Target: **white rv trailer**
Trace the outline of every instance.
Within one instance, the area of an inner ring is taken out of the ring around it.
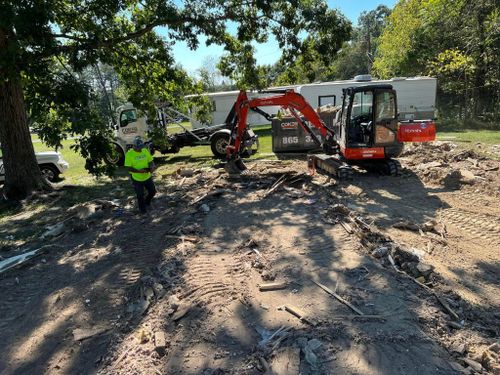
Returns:
[[[342,105],[342,90],[349,87],[373,84],[391,84],[397,92],[399,119],[404,120],[431,119],[435,117],[435,106],[437,83],[436,78],[428,77],[400,77],[387,80],[372,80],[370,75],[362,75],[350,80],[336,81],[269,88],[273,89],[287,89],[291,88],[302,95],[314,108],[327,104]],[[212,114],[212,124],[218,124],[223,123],[237,98],[238,91],[223,92],[207,94],[212,101],[215,109]],[[250,110],[247,122],[252,125],[269,123],[264,117]],[[266,113],[276,114],[280,107],[268,107],[262,108]],[[255,93],[248,96],[264,96],[273,95],[264,93],[260,94]],[[200,127],[200,123],[194,123],[193,127]]]
[[[295,91],[303,95],[306,100],[314,107],[318,107],[327,104],[342,105],[342,90],[349,87],[356,87],[369,84],[391,84],[397,93],[399,119],[404,120],[412,120],[431,119],[435,117],[435,106],[437,83],[436,78],[427,77],[399,78],[394,78],[387,80],[371,80],[370,75],[356,76],[354,80],[337,81],[302,85],[297,87]]]
[[[213,110],[212,114],[212,121],[211,125],[223,124],[237,98],[239,91],[224,91],[226,92],[209,93],[207,95],[212,102],[212,106]],[[248,123],[252,125],[265,124],[270,123],[263,116],[253,111],[249,111],[248,116]],[[276,114],[281,107],[271,107],[262,108],[265,112],[272,114]],[[261,97],[270,95],[271,94],[259,93],[253,93],[249,92],[248,94],[249,98]],[[193,128],[198,128],[204,125],[197,121],[192,123]],[[197,117],[195,115],[196,109],[193,109],[193,117]],[[189,95],[185,97],[188,98],[193,95]]]

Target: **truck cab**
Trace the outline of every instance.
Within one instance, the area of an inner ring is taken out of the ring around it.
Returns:
[[[122,106],[117,109],[118,119],[118,124],[115,125],[115,134],[116,138],[125,143],[131,144],[134,138],[138,136],[143,138],[147,137],[148,125],[145,117],[139,117],[137,109],[130,104],[125,104],[127,105]]]
[[[138,111],[130,102],[116,109],[118,122],[114,126],[114,152],[106,157],[106,161],[111,164],[123,165],[126,151],[130,148],[135,137],[139,136],[144,139],[147,144],[148,137],[147,133],[149,129],[147,122],[147,117],[139,115]]]

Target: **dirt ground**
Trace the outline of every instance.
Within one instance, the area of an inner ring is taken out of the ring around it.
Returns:
[[[58,214],[66,222],[60,235],[48,236],[33,246],[50,244],[40,256],[0,275],[0,373],[5,374],[289,374],[499,374],[500,280],[500,163],[459,149],[449,142],[409,147],[400,160],[404,168],[401,176],[390,177],[358,169],[352,181],[339,181],[319,173],[309,176],[305,160],[254,161],[243,177],[231,178],[221,169],[182,170],[179,174],[156,180],[159,193],[150,216],[143,217],[132,214],[132,199],[93,201]],[[14,220],[5,233],[24,222],[31,212]],[[56,194],[71,194],[71,190],[63,190]]]

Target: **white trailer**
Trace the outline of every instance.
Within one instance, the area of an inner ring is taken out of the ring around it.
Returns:
[[[239,91],[227,91],[225,92],[211,93],[207,94],[212,103],[213,112],[211,113],[212,119],[211,125],[216,125],[224,123],[236,100],[239,93]],[[250,111],[248,115],[248,123],[252,125],[266,124],[270,123],[263,116],[257,113]],[[271,114],[276,114],[280,108],[278,107],[266,107],[265,111]],[[250,98],[269,95],[271,94],[259,93],[253,93],[249,92],[248,94]],[[199,121],[192,121],[193,128],[198,128],[204,126]],[[195,107],[193,110],[193,117],[195,117],[196,109]],[[186,98],[192,97],[194,95],[188,95]]]
[[[436,78],[426,77],[415,77],[409,78],[403,77],[386,80],[372,80],[369,75],[358,76],[351,80],[327,82],[314,84],[309,84],[298,86],[295,90],[299,93],[314,107],[318,107],[327,104],[342,105],[342,90],[349,87],[356,87],[369,84],[391,84],[396,91],[398,99],[398,111],[400,120],[414,120],[431,119],[435,118],[435,106],[437,83]]]
[[[400,77],[387,80],[374,80],[368,75],[362,75],[350,80],[337,81],[277,87],[270,88],[271,90],[292,88],[297,92],[302,94],[313,107],[317,107],[327,104],[342,105],[342,89],[370,84],[391,84],[397,92],[399,119],[405,120],[435,119],[435,106],[437,83],[436,78],[428,77]],[[223,123],[236,100],[239,90],[206,94],[213,103],[212,125]],[[264,124],[269,123],[263,116],[250,111],[248,121],[250,125]],[[265,112],[276,115],[280,107],[266,107]],[[193,122],[194,129],[203,125],[197,122]],[[254,93],[253,96],[267,96],[273,94],[264,94]]]

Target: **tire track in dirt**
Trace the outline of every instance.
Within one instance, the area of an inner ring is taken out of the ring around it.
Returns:
[[[0,302],[0,329],[6,328],[14,321],[18,318],[30,303],[32,299],[38,295],[38,290],[37,290],[25,285],[18,285],[12,284],[13,288],[2,291],[2,299]]]
[[[457,208],[450,208],[439,211],[439,215],[444,222],[455,227],[460,230],[464,231],[470,238],[476,241],[485,242],[491,245],[500,245],[500,219],[494,216],[483,213],[476,213]]]
[[[50,340],[57,344],[57,350],[69,357],[80,350],[78,343],[74,343],[71,337],[72,329],[76,327],[86,328],[91,322],[96,325],[108,323],[123,313],[127,296],[134,294],[141,278],[157,265],[163,251],[171,246],[176,240],[166,240],[161,237],[163,232],[157,225],[140,231],[140,238],[137,232],[137,221],[133,220],[116,230],[114,240],[96,238],[84,246],[68,247],[66,251],[50,253],[43,257],[48,261],[37,259],[33,266],[21,268],[15,273],[3,276],[0,280],[3,295],[0,299],[0,329],[4,338],[10,345],[9,350],[0,355],[0,372],[11,373],[22,365],[24,373],[41,373],[41,366],[52,361],[57,362],[56,357],[51,357],[50,349],[31,347],[37,343],[44,343]],[[82,354],[75,355],[78,361],[72,366],[84,368],[87,361],[93,362],[96,358],[91,358],[94,354],[91,350]],[[37,356],[41,358],[34,364],[24,359],[29,356]],[[41,335],[46,335],[45,340],[40,340]],[[85,236],[90,236],[92,232],[85,232]],[[71,243],[83,243],[80,239]],[[17,350],[26,347],[26,352]],[[52,372],[57,373],[56,369],[51,368]],[[18,333],[24,331],[24,337]],[[144,242],[141,238],[149,239]]]
[[[240,284],[239,288],[245,284],[245,277],[244,270],[238,258],[226,253],[212,252],[204,252],[195,257],[190,259],[187,264],[188,273],[185,278],[186,284],[186,290],[183,295],[184,298],[188,298],[196,303],[203,302],[209,305],[220,305],[226,303],[236,292],[234,285],[236,283]]]
[[[137,245],[121,252],[120,257],[119,267],[116,267],[110,277],[110,281],[108,287],[107,292],[109,296],[109,300],[115,302],[110,305],[120,305],[128,292],[137,285],[141,277],[144,276],[146,270],[154,268],[158,263],[160,256],[160,251],[156,250],[152,251],[151,247],[144,245]],[[145,235],[152,240],[152,243],[159,243],[158,234],[150,231],[145,231]],[[174,243],[170,240],[162,243],[162,247],[167,248]],[[113,311],[116,307],[109,306]]]

